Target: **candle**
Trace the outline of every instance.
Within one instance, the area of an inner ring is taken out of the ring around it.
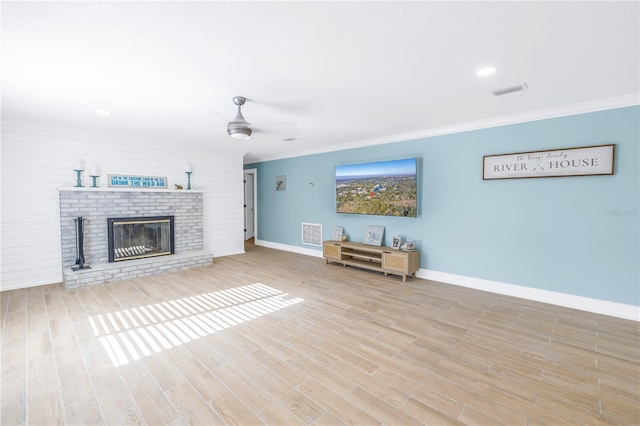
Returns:
[[[187,164],[185,167],[185,172],[191,172],[192,170],[192,168],[190,164]]]
[[[98,176],[98,172],[97,167],[93,166],[92,168],[91,166],[90,172],[90,176]]]
[[[84,166],[82,161],[80,160],[79,160],[75,162],[74,166],[74,170],[84,170]]]

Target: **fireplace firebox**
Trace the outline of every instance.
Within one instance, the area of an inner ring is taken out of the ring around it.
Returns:
[[[107,218],[108,248],[108,262],[114,262],[151,257],[174,254],[174,216],[157,216],[149,217]]]

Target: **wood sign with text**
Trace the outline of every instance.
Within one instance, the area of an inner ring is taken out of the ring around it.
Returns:
[[[536,151],[497,155],[488,155],[483,157],[483,180],[526,178],[579,176],[596,175],[614,175],[615,144],[606,145],[560,149],[544,151]]]
[[[167,177],[142,176],[120,175],[108,175],[108,179],[109,187],[134,188],[144,188],[167,189]]]

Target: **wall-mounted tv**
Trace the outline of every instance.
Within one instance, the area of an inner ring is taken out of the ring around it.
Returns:
[[[336,205],[337,213],[413,217],[417,217],[417,158],[364,163],[343,165],[336,166]]]

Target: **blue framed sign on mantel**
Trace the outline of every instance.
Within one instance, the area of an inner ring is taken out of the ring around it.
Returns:
[[[146,188],[167,189],[167,177],[142,176],[120,175],[108,175],[109,187],[128,188]]]

